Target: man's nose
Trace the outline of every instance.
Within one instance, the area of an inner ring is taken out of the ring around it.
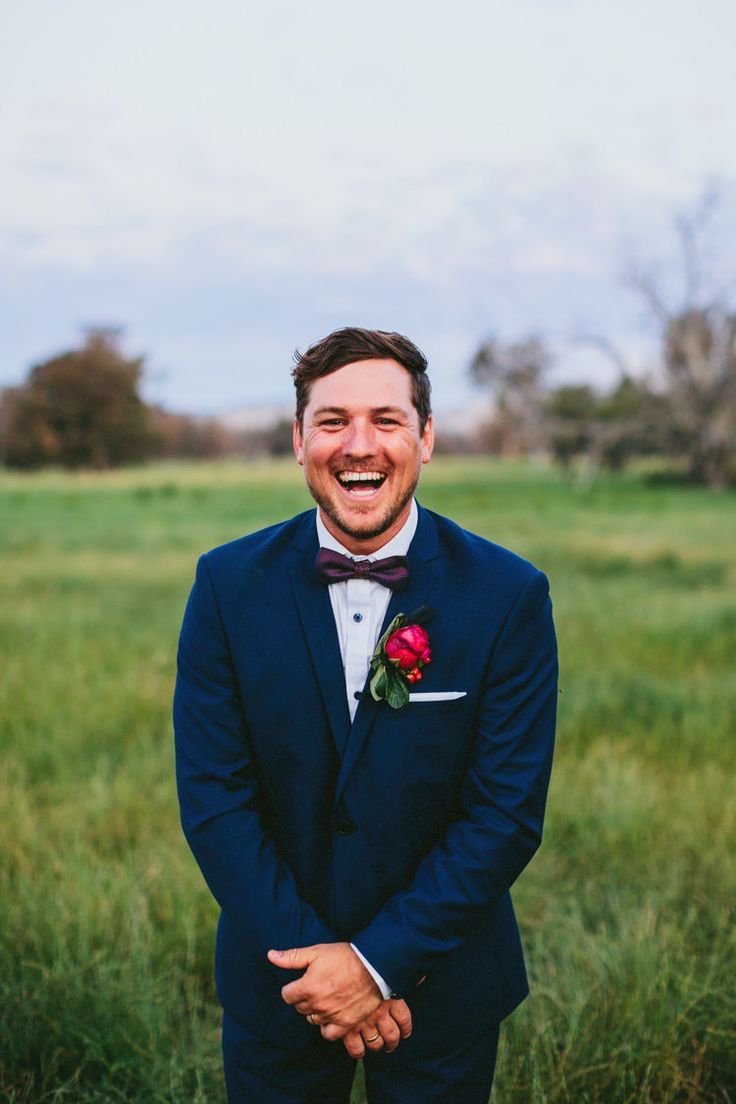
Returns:
[[[345,449],[350,455],[361,456],[373,455],[375,451],[375,428],[370,422],[359,420],[350,423],[348,433],[345,439]]]

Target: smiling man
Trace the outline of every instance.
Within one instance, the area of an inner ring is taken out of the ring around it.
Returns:
[[[434,446],[426,358],[406,337],[346,327],[297,355],[294,449],[318,508],[209,552],[201,558],[181,631],[175,707],[177,775],[184,832],[221,910],[217,946],[217,985],[224,1009],[223,1046],[229,1104],[258,1100],[281,1104],[348,1104],[355,1058],[364,1057],[369,1104],[486,1104],[492,1082],[500,1021],[527,995],[526,974],[508,889],[539,846],[553,749],[557,664],[547,580],[530,563],[418,505],[413,494]]]

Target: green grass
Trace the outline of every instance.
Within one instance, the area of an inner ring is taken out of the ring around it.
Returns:
[[[560,724],[544,846],[515,889],[534,995],[504,1025],[494,1104],[736,1102],[736,809],[736,513],[734,496],[608,477],[580,486],[536,467],[438,459],[425,472],[420,501],[530,558],[551,577],[561,649]],[[181,837],[173,783],[170,708],[176,635],[198,552],[310,505],[295,464],[154,466],[104,475],[0,475],[0,723],[2,727],[0,907],[0,1099],[11,1104],[64,1101],[211,1104],[224,1100],[211,961],[216,911]]]

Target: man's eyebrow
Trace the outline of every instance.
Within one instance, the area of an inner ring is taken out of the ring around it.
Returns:
[[[396,406],[384,406],[382,407],[372,408],[372,414],[385,414],[389,413],[398,414],[408,418],[408,413],[404,408]]]

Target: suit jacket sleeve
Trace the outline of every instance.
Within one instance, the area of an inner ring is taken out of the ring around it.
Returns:
[[[520,590],[495,642],[486,671],[477,716],[474,750],[465,775],[458,816],[419,865],[410,884],[387,901],[368,925],[352,940],[396,991],[407,993],[430,968],[436,958],[458,946],[480,918],[507,891],[540,845],[553,748],[557,690],[557,652],[546,576],[536,571]]]
[[[209,887],[221,908],[239,923],[251,939],[262,946],[264,957],[268,948],[290,947],[337,940],[335,935],[300,894],[291,870],[281,857],[262,815],[258,782],[226,637],[220,619],[205,555],[199,561],[180,636],[174,710],[177,783],[184,833]]]

